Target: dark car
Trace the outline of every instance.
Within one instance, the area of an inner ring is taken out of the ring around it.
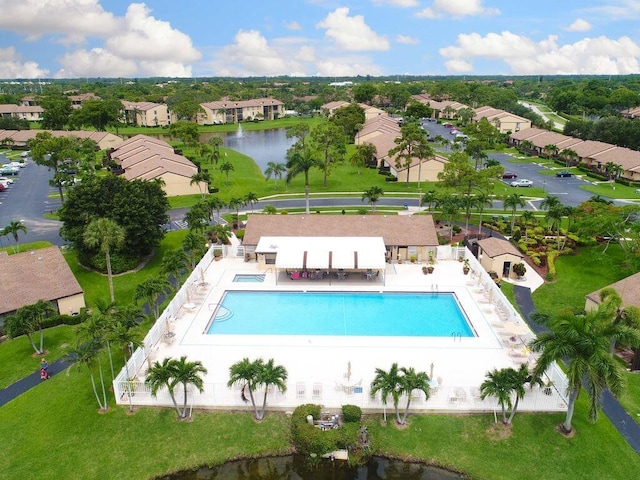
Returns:
[[[570,172],[565,170],[561,171],[560,171],[555,174],[556,177],[571,177],[574,175]]]
[[[505,172],[502,176],[503,179],[513,179],[517,178],[517,174],[512,172]]]

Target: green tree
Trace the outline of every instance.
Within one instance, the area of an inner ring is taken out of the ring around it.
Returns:
[[[91,341],[78,344],[75,348],[71,348],[69,354],[75,361],[77,365],[86,367],[91,379],[92,389],[100,409],[103,413],[109,409],[106,397],[106,390],[104,385],[104,381],[101,368],[100,371],[100,377],[102,385],[102,390],[103,396],[101,400],[97,388],[93,371],[96,360],[100,352],[101,348],[100,342],[94,341]]]
[[[228,185],[229,181],[229,173],[235,171],[234,166],[231,162],[227,161],[225,161],[219,167],[221,172],[225,174],[225,185]]]
[[[204,392],[204,385],[202,375],[207,375],[207,370],[200,361],[187,361],[187,356],[183,356],[178,360],[173,360],[173,372],[175,385],[182,384],[183,388],[183,404],[182,411],[179,415],[181,419],[187,418],[188,414],[187,404],[188,396],[188,386],[192,385],[200,392]]]
[[[200,235],[192,231],[190,231],[183,240],[183,249],[187,254],[189,258],[190,263],[192,270],[195,268],[196,264],[201,258],[204,253],[205,253],[206,249],[204,238]]]
[[[431,211],[433,205],[436,204],[437,200],[437,194],[435,190],[428,190],[422,197],[421,201],[421,205],[425,205],[426,204],[428,208],[428,211]]]
[[[358,131],[358,127],[365,123],[366,118],[365,116],[364,109],[356,103],[352,103],[347,106],[342,107],[336,110],[329,120],[330,123],[340,128],[344,136],[349,139],[353,139]]]
[[[125,230],[113,220],[109,218],[98,218],[91,221],[86,228],[83,237],[84,244],[90,248],[98,247],[105,256],[111,301],[115,301],[115,297],[112,274],[111,261],[111,250],[121,248],[125,240]]]
[[[199,171],[191,176],[190,181],[190,185],[196,184],[197,185],[201,195],[201,198],[204,199],[207,192],[202,190],[202,183],[208,184],[212,181],[210,176],[207,172]]]
[[[206,201],[207,208],[209,212],[209,222],[214,220],[212,213],[215,211],[219,220],[221,219],[220,212],[226,205],[219,197],[213,196],[209,196]]]
[[[190,230],[194,230],[203,233],[206,226],[207,226],[209,217],[209,212],[203,203],[199,203],[192,206],[184,215],[183,219],[188,225]]]
[[[573,164],[579,162],[579,155],[574,150],[569,148],[565,148],[559,152],[559,157],[565,162],[565,166],[568,168]]]
[[[607,388],[616,396],[620,395],[624,389],[624,369],[618,361],[610,355],[609,350],[612,340],[628,345],[640,346],[640,331],[620,323],[616,324],[611,321],[611,311],[607,305],[601,304],[599,308],[580,316],[569,312],[562,312],[548,320],[549,331],[538,334],[537,338],[530,343],[530,348],[535,352],[540,352],[540,356],[534,369],[533,378],[540,379],[553,362],[565,360],[568,364],[566,371],[568,383],[568,407],[566,417],[562,427],[565,433],[571,432],[575,403],[583,386],[589,395],[589,420],[593,422],[597,419],[598,411],[600,407],[603,390]]]
[[[477,208],[479,216],[478,231],[480,235],[482,232],[482,220],[485,207],[492,207],[493,205],[492,197],[486,193],[481,191],[480,193],[476,194],[474,198],[475,200],[475,207]]]
[[[157,361],[149,368],[144,382],[150,387],[152,396],[156,397],[158,392],[161,388],[166,387],[178,416],[178,418],[182,418],[182,413],[176,401],[174,391],[177,384],[175,359],[169,358],[164,358],[161,363]]]
[[[323,187],[327,189],[327,179],[330,174],[331,170],[333,164],[343,161],[346,150],[347,138],[344,134],[341,128],[330,123],[320,123],[313,128],[309,135],[310,143],[320,159],[317,165],[323,172]]]
[[[403,392],[402,378],[397,363],[393,363],[389,371],[388,372],[380,368],[376,368],[375,375],[370,387],[370,394],[373,399],[380,392],[383,405],[387,405],[388,397],[391,396],[395,410],[396,422],[401,425],[402,421],[399,412],[399,399]]]
[[[266,181],[273,177],[274,179],[274,191],[278,190],[277,189],[277,181],[282,178],[283,174],[286,173],[286,166],[284,163],[272,162],[268,162],[267,167],[264,173]]]
[[[360,175],[360,168],[368,165],[371,161],[375,159],[377,153],[377,149],[373,144],[365,142],[356,146],[355,150],[350,157],[351,164],[357,167],[357,174]]]
[[[264,388],[262,407],[260,414],[256,419],[260,420],[264,419],[265,415],[267,401],[267,397],[270,387],[273,386],[279,391],[284,393],[287,389],[286,382],[288,375],[287,371],[284,366],[279,365],[275,365],[273,359],[269,359],[266,363],[259,359],[259,371],[257,381],[257,385]]]
[[[212,165],[216,166],[220,158],[220,147],[224,144],[223,138],[217,135],[213,135],[207,142],[213,147],[212,157],[211,158]]]
[[[236,211],[235,216],[237,220],[239,216],[239,209],[245,205],[245,202],[243,198],[237,197],[232,197],[229,201],[229,208]]]
[[[160,297],[166,294],[170,286],[170,285],[166,279],[158,276],[149,277],[136,286],[134,297],[134,301],[137,303],[138,301],[143,300],[147,303],[156,320],[160,315],[159,306],[160,308]]]
[[[365,191],[362,196],[362,201],[367,200],[373,211],[375,211],[375,204],[379,201],[380,197],[384,195],[384,192],[382,188],[378,186],[373,186]]]
[[[247,192],[249,193],[246,193],[243,199],[244,205],[249,204],[251,209],[252,214],[253,212],[253,208],[254,204],[258,203],[259,199],[256,193],[252,192]]]
[[[409,187],[410,170],[415,158],[418,158],[421,167],[422,160],[432,155],[433,151],[428,143],[424,132],[417,123],[411,122],[405,122],[401,128],[401,136],[394,140],[396,147],[389,150],[388,155],[395,158],[395,166],[399,169],[407,168],[407,175],[406,186]]]
[[[259,384],[260,374],[262,364],[262,360],[251,361],[246,357],[230,366],[230,378],[227,384],[229,387],[236,386],[240,386],[242,398],[246,400],[245,391],[248,389],[250,399],[254,412],[254,417],[259,420],[259,414],[255,398],[255,392]]]
[[[72,112],[68,121],[73,125],[79,127],[84,126],[94,127],[97,131],[106,131],[107,127],[113,125],[117,125],[122,109],[122,103],[116,99],[109,99],[105,100],[97,99],[95,100],[87,100],[82,103],[82,107]]]
[[[184,144],[188,146],[193,146],[197,145],[199,137],[198,129],[197,124],[192,122],[182,121],[172,123],[169,127],[169,133],[173,138],[177,138]]]
[[[24,306],[18,309],[14,315],[7,318],[5,322],[6,331],[10,338],[14,338],[20,335],[25,334],[29,340],[36,354],[40,355],[44,354],[44,338],[43,323],[46,318],[56,313],[56,310],[50,302],[44,300],[40,300],[33,304]],[[35,343],[31,335],[37,331],[39,332],[39,348]]]
[[[287,173],[286,182],[290,183],[292,179],[301,173],[304,173],[305,197],[305,210],[308,215],[310,211],[309,204],[309,171],[311,168],[319,165],[319,161],[311,155],[308,151],[303,149],[299,150],[294,149],[291,154],[287,163]]]
[[[526,393],[524,387],[525,383],[532,380],[526,365],[521,365],[518,371],[512,368],[495,369],[487,373],[484,381],[480,387],[481,397],[483,400],[489,396],[496,397],[502,411],[502,422],[506,425],[510,425],[517,410],[518,401],[523,398]],[[512,410],[508,418],[506,414],[507,409]],[[512,396],[515,392],[515,402],[512,401]]]
[[[355,85],[352,90],[355,101],[361,103],[371,104],[377,92],[376,84],[369,82],[366,82]]]
[[[15,254],[20,251],[19,240],[19,233],[22,232],[26,235],[28,230],[25,224],[21,221],[16,221],[14,220],[9,223],[9,225],[5,226],[3,231],[3,235],[10,235],[14,238],[15,244],[13,249]]]
[[[518,207],[525,207],[525,202],[522,195],[514,193],[505,197],[503,201],[504,210],[511,209],[511,233],[514,229],[516,212]]]
[[[232,234],[232,230],[230,226],[226,224],[217,224],[209,228],[206,233],[208,238],[211,243],[222,244],[229,244],[229,241]]]
[[[180,249],[174,249],[166,252],[162,258],[161,273],[165,274],[169,280],[169,278],[173,280],[173,289],[177,292],[181,283],[182,275],[188,264],[188,257],[184,250]]]
[[[425,395],[425,399],[428,400],[430,395],[429,376],[424,372],[416,372],[413,367],[407,368],[404,367],[400,368],[401,376],[401,384],[402,392],[407,398],[405,409],[399,423],[405,426],[413,392],[417,390],[422,391]]]
[[[40,105],[43,109],[41,125],[43,129],[58,130],[63,130],[68,121],[72,111],[72,107],[71,100],[66,96],[59,94],[52,94],[41,97],[39,100]]]

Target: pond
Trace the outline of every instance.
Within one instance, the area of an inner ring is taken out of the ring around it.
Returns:
[[[420,464],[374,457],[365,465],[360,467],[349,467],[345,461],[333,461],[326,459],[322,460],[317,464],[310,465],[305,457],[298,455],[280,457],[271,457],[230,462],[214,468],[204,467],[194,471],[179,473],[158,478],[162,480],[291,480],[423,480],[445,480],[464,479],[464,476],[444,470]]]

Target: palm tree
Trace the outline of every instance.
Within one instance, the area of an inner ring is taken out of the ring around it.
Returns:
[[[216,243],[222,245],[229,244],[229,240],[232,234],[232,231],[230,226],[226,224],[217,224],[207,230],[207,237],[211,243]]]
[[[351,164],[357,167],[357,174],[360,175],[360,168],[366,166],[371,159],[375,159],[377,153],[377,149],[373,144],[365,142],[365,143],[357,145],[355,152],[351,155],[350,160]]]
[[[189,226],[189,230],[194,230],[203,233],[204,229],[208,222],[209,217],[209,213],[206,206],[205,208],[201,202],[192,206],[185,214],[183,219],[187,224]]]
[[[14,248],[14,253],[20,252],[19,243],[19,232],[24,232],[22,233],[27,234],[27,228],[25,224],[21,221],[11,221],[8,226],[5,227],[3,235],[12,235],[16,244]]]
[[[475,198],[475,205],[478,210],[479,217],[478,232],[480,235],[482,232],[482,222],[483,214],[485,207],[492,207],[493,205],[492,197],[484,192],[482,192],[477,194],[474,198]]]
[[[245,357],[244,359],[231,365],[230,370],[230,378],[227,384],[230,387],[235,386],[241,386],[242,398],[245,399],[245,389],[248,389],[251,403],[254,410],[254,416],[257,420],[259,418],[259,414],[255,400],[254,391],[258,385],[259,373],[261,366],[261,360],[251,361]]]
[[[94,362],[98,355],[101,348],[99,343],[94,341],[91,341],[82,343],[75,347],[70,349],[70,356],[78,365],[82,365],[86,367],[90,375],[93,391],[101,412],[108,411],[108,405],[106,397],[106,390],[104,386],[104,382],[102,376],[102,371],[100,368],[100,375],[102,382],[103,398],[101,399],[98,393],[93,371]]]
[[[192,384],[201,394],[204,390],[204,385],[201,375],[207,374],[207,370],[200,361],[188,362],[186,356],[182,356],[179,360],[173,360],[173,372],[175,384],[179,383],[183,385],[183,406],[182,413],[179,415],[181,419],[187,418],[187,401],[188,385]]]
[[[271,386],[275,386],[279,391],[284,393],[287,389],[286,382],[288,375],[287,371],[283,366],[274,364],[274,360],[270,359],[264,364],[260,358],[260,367],[256,385],[260,385],[264,387],[264,392],[262,408],[258,420],[264,419],[268,393]]]
[[[259,201],[259,199],[256,193],[252,192],[248,192],[244,197],[243,200],[245,204],[249,204],[251,209],[252,214],[253,212],[253,205]]]
[[[5,323],[5,328],[7,333],[10,338],[15,338],[21,335],[26,335],[34,350],[37,355],[42,355],[44,352],[44,347],[43,330],[42,325],[44,318],[51,314],[55,313],[55,309],[51,303],[41,300],[34,304],[24,306],[18,309],[15,314],[6,318]],[[32,336],[38,329],[40,337],[40,347],[37,346]]]
[[[131,386],[128,380],[131,378],[128,367],[128,361],[131,355],[133,349],[142,345],[142,333],[138,325],[132,328],[125,324],[119,322],[114,324],[113,328],[111,329],[106,338],[107,342],[119,346],[122,350],[124,357],[124,365],[126,374],[129,405],[129,411],[132,412],[133,410]]]
[[[565,165],[568,169],[572,164],[573,162],[577,162],[578,158],[579,160],[579,155],[574,150],[569,148],[566,148],[559,152],[560,159],[561,157],[565,163]]]
[[[530,224],[534,219],[535,217],[532,211],[528,210],[525,210],[520,216],[520,218],[525,230],[525,239],[529,238],[528,237],[528,228]]]
[[[427,205],[428,209],[428,211],[431,211],[432,207],[433,204],[437,203],[437,194],[435,190],[430,190],[425,193],[422,197],[421,202],[421,206],[425,204]]]
[[[216,165],[220,157],[220,146],[224,144],[222,137],[218,136],[219,135],[215,135],[208,139],[208,143],[213,147],[212,157],[211,158],[212,165]]]
[[[200,192],[202,199],[204,199],[206,194],[202,189],[202,184],[203,182],[208,185],[211,181],[211,177],[207,172],[199,171],[192,175],[190,181],[190,186],[196,184]]]
[[[162,259],[161,272],[162,273],[173,279],[173,286],[176,292],[179,288],[183,270],[185,270],[188,264],[188,258],[183,249],[173,249],[165,253]]]
[[[286,166],[284,163],[274,162],[268,162],[267,167],[264,172],[265,178],[268,181],[272,176],[274,179],[274,191],[278,190],[277,189],[277,184],[278,180],[282,178],[282,176],[286,171]]]
[[[213,222],[212,213],[214,211],[216,211],[219,220],[220,218],[220,212],[226,205],[221,199],[215,196],[211,196],[206,200],[206,204],[209,211],[209,220]]]
[[[239,209],[246,204],[244,199],[239,197],[232,197],[229,201],[229,207],[230,209],[234,209],[236,212],[236,222],[239,217]]]
[[[401,419],[399,413],[398,405],[400,396],[403,390],[402,382],[397,363],[393,363],[389,371],[387,372],[377,367],[375,371],[375,376],[371,384],[370,394],[373,399],[377,393],[380,391],[382,403],[386,406],[388,397],[391,396],[393,401],[397,423],[401,425]]]
[[[200,235],[193,232],[189,232],[185,237],[182,244],[184,250],[187,254],[189,258],[190,262],[191,268],[194,269],[198,260],[202,257],[206,249],[204,238]]]
[[[525,207],[525,202],[522,195],[514,193],[505,197],[503,201],[503,205],[505,210],[510,208],[512,213],[511,214],[511,232],[513,232],[515,223],[515,217],[516,211],[518,207]]]
[[[549,210],[552,208],[562,205],[562,203],[557,196],[550,195],[546,195],[548,196],[546,197],[541,201],[540,206],[542,209]]]
[[[125,230],[113,220],[108,218],[99,218],[91,221],[87,226],[83,235],[83,241],[90,248],[98,246],[105,256],[111,301],[115,301],[110,254],[112,249],[116,249],[122,246],[125,240]]]
[[[306,215],[310,213],[309,202],[309,170],[313,167],[319,164],[318,160],[314,158],[305,150],[301,152],[296,149],[291,155],[286,165],[287,169],[287,175],[286,180],[287,184],[296,176],[302,172],[304,175]]]
[[[569,363],[566,370],[568,385],[568,409],[562,428],[565,433],[572,432],[572,419],[576,400],[584,386],[589,396],[589,421],[596,422],[604,388],[608,388],[616,396],[620,395],[624,388],[624,369],[618,361],[609,354],[611,340],[628,345],[640,345],[640,331],[623,324],[611,322],[611,311],[607,304],[601,304],[598,309],[582,315],[575,315],[570,312],[563,312],[548,321],[549,331],[538,334],[537,338],[530,343],[530,348],[535,352],[541,353],[533,372],[533,378],[540,379],[553,362],[565,360]]]
[[[159,302],[160,296],[165,294],[170,286],[167,280],[158,276],[154,277],[149,277],[141,283],[137,285],[134,296],[134,300],[136,303],[140,300],[144,300],[148,304],[155,319],[159,318]]]
[[[399,370],[402,374],[402,388],[403,392],[407,397],[407,402],[400,424],[405,425],[410,405],[412,393],[417,390],[424,392],[427,401],[429,398],[430,388],[428,375],[424,372],[416,372],[413,367],[407,368],[403,367]]]
[[[436,207],[439,208],[445,220],[450,226],[450,240],[452,240],[453,234],[453,221],[455,217],[458,213],[460,208],[460,204],[459,199],[457,196],[450,194],[445,194],[438,197],[437,200]]]
[[[179,418],[181,418],[181,412],[175,398],[174,391],[176,384],[177,386],[175,360],[170,358],[165,358],[161,363],[156,361],[149,369],[144,382],[151,388],[151,395],[155,397],[157,393],[162,387],[166,387]]]
[[[33,318],[33,322],[39,330],[40,344],[39,350],[41,354],[44,353],[44,345],[43,322],[49,316],[57,314],[57,310],[51,302],[43,300],[39,300],[34,304],[27,306],[29,314]]]
[[[519,400],[524,397],[525,393],[524,384],[531,379],[526,365],[521,365],[519,371],[512,368],[495,369],[487,373],[484,381],[480,387],[481,397],[483,400],[489,396],[496,397],[502,411],[502,420],[503,424],[510,425],[515,414]],[[516,396],[515,403],[512,403],[512,395],[515,391]],[[508,419],[506,414],[507,408],[512,411]]]
[[[277,208],[273,205],[265,205],[263,209],[263,213],[266,214],[273,215],[277,213]]]
[[[233,165],[230,161],[225,161],[219,167],[221,172],[225,173],[226,178],[225,183],[225,185],[228,185],[229,179],[229,174],[235,170]]]
[[[378,186],[373,186],[365,191],[362,196],[362,201],[367,200],[371,207],[374,212],[375,210],[375,204],[379,201],[380,197],[385,193],[382,188]]]

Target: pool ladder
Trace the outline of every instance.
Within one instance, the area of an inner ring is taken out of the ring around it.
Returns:
[[[451,336],[452,336],[454,343],[457,341],[461,342],[462,337],[462,333],[460,332],[452,332]]]

